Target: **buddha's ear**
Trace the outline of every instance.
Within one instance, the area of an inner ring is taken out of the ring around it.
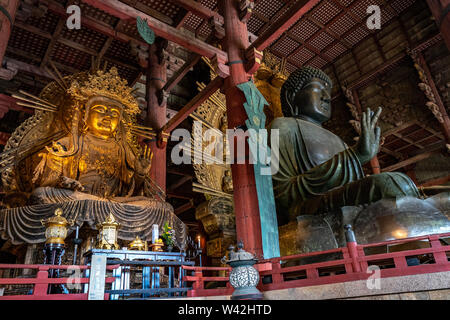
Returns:
[[[288,91],[289,90],[284,90],[284,99],[287,104],[290,111],[290,115],[284,114],[285,117],[290,117],[294,115],[294,110],[291,101],[293,97],[293,94]]]

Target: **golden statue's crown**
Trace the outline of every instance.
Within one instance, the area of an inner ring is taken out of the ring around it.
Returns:
[[[77,81],[73,81],[68,91],[74,99],[84,103],[90,98],[94,96],[102,96],[113,99],[121,103],[125,108],[125,112],[134,115],[139,113],[140,111],[137,100],[132,94],[133,88],[129,87],[127,81],[119,76],[116,68],[112,67],[107,73],[99,69],[96,73],[89,75],[89,80],[80,85]]]

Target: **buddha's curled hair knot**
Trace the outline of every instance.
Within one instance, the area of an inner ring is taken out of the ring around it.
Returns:
[[[283,114],[287,117],[291,116],[291,101],[286,100],[295,97],[296,93],[300,91],[312,78],[317,78],[322,80],[329,84],[330,87],[332,87],[332,82],[328,75],[321,70],[310,66],[306,66],[301,68],[290,74],[288,78],[284,83],[281,89],[281,95],[280,95]],[[289,98],[286,92],[290,93]]]

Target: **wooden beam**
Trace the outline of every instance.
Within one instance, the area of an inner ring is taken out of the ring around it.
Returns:
[[[429,180],[421,184],[420,187],[425,187],[441,185],[445,184],[450,181],[450,175],[448,176],[435,179]]]
[[[286,31],[303,16],[309,11],[316,5],[321,1],[319,0],[298,0],[290,9],[290,10],[281,17],[274,23],[261,35],[249,46],[248,52],[254,48],[259,51],[262,51]]]
[[[167,82],[163,88],[164,92],[170,92],[184,77],[200,60],[201,56],[196,54],[188,60],[182,67],[178,69],[175,73]]]
[[[189,181],[193,180],[192,179],[192,176],[182,176],[177,182],[169,186],[168,190],[172,192],[173,191],[180,187]]]
[[[193,199],[190,199],[188,202],[182,205],[181,206],[174,209],[174,213],[175,215],[179,215],[192,208],[194,208],[194,204]]]
[[[170,120],[167,123],[162,129],[162,132],[169,133],[173,130],[194,111],[216,91],[221,87],[223,83],[223,78],[217,77],[213,80],[200,92],[186,105]]]
[[[58,38],[59,38],[62,31],[65,26],[65,20],[61,18],[60,18],[57,25],[55,30],[52,36],[52,38],[42,59],[40,66],[41,68],[47,65],[54,47],[57,42]]]
[[[189,194],[182,193],[178,193],[168,192],[167,194],[167,198],[173,198],[184,199],[189,200],[193,198],[193,196]]]
[[[6,57],[5,56],[5,61],[10,61],[11,63],[16,64],[21,72],[25,72],[29,73],[43,77],[53,80],[52,76],[45,70],[37,66],[28,64],[24,62],[12,58]]]
[[[202,41],[193,37],[190,33],[176,29],[140,11],[117,0],[84,0],[82,1],[96,8],[104,11],[116,17],[133,23],[138,16],[145,19],[156,35],[176,43],[181,46],[191,51],[210,58],[217,56],[221,62],[227,63],[228,58],[226,52],[225,52]]]

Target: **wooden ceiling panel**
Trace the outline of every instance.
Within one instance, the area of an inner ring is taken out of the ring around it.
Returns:
[[[129,44],[121,42],[122,41],[113,40],[105,55],[105,57],[110,57],[125,63],[129,63],[136,64],[136,59],[132,59],[130,62],[130,51],[131,49]]]
[[[89,29],[85,28],[70,30],[67,27],[62,29],[61,37],[70,40],[94,50],[99,51],[101,50],[104,44],[107,39],[107,37],[97,32],[92,31]]]
[[[184,25],[186,29],[188,29],[194,32],[200,26],[203,21],[204,20],[200,17],[194,14],[190,14],[186,21]]]
[[[206,7],[212,10],[214,10],[217,6],[217,0],[200,0],[200,3]]]
[[[90,68],[91,62],[91,55],[81,51],[74,48],[69,47],[61,43],[57,42],[55,45],[51,55],[51,60],[65,65],[78,70],[86,70]]]
[[[265,22],[257,18],[256,15],[252,15],[247,25],[250,32],[254,34],[259,34],[259,30],[264,26]]]
[[[255,6],[254,11],[262,15],[268,19],[272,19],[277,12],[284,6],[284,3],[280,1],[276,0],[272,0],[268,1],[258,1]]]
[[[390,2],[390,6],[395,10],[396,10],[397,14],[399,14],[416,2],[416,0],[395,0]]]
[[[161,0],[140,0],[139,2],[155,10],[159,13],[170,18],[171,19],[176,19],[177,16],[181,9],[182,8],[169,1]]]
[[[50,40],[30,32],[22,29],[16,26],[14,26],[8,43],[8,47],[18,49],[26,53],[30,53],[31,54],[39,57],[43,57],[50,42]]]
[[[315,56],[315,54],[309,50],[303,47],[295,54],[291,57],[291,61],[295,62],[298,66],[300,66],[304,65],[304,64]]]
[[[319,35],[312,40],[307,42],[309,43],[308,44],[313,46],[313,47],[318,49],[318,51],[321,51],[326,47],[332,43],[335,39],[327,33],[325,31],[321,31]]]
[[[305,18],[303,18],[296,24],[290,29],[290,32],[297,37],[300,41],[305,41],[318,31],[320,30],[320,28]]]
[[[341,36],[357,24],[357,22],[347,14],[345,14],[334,22],[331,23],[329,27],[333,31],[340,36]]]
[[[104,23],[112,27],[113,27],[117,24],[120,19],[117,18],[103,11],[86,4],[80,0],[74,0],[72,4],[79,5],[81,10],[82,14]]]
[[[324,0],[326,1],[321,1],[313,10],[311,14],[311,17],[316,21],[320,23],[325,25],[326,24],[337,15],[341,12],[341,10],[339,6],[335,4],[328,0]]]
[[[326,55],[332,59],[334,60],[335,59],[342,54],[347,51],[346,47],[339,43],[336,43],[336,44],[332,46],[328,49],[325,51],[325,55]]]
[[[308,62],[308,66],[309,65],[313,67],[321,69],[322,68],[327,64],[327,61],[318,56],[317,56],[310,62]]]
[[[345,37],[344,39],[354,46],[355,45],[361,41],[366,37],[369,35],[369,30],[368,32],[367,28],[361,27],[359,27]]]
[[[295,50],[299,45],[296,41],[287,36],[283,37],[275,43],[272,48],[276,51],[282,54],[282,56],[286,57],[287,56]]]
[[[41,18],[37,18],[32,16],[26,19],[25,23],[40,29],[45,32],[49,33],[53,33],[55,30],[59,20],[59,16],[55,15],[55,14],[48,10],[46,14]]]

